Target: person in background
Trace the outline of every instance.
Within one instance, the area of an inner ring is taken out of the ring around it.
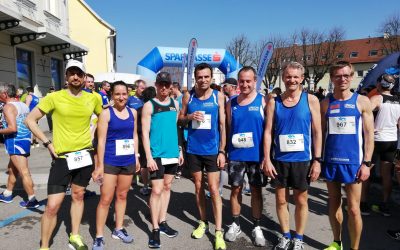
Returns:
[[[37,106],[39,102],[39,98],[33,93],[34,91],[32,87],[26,87],[27,95],[25,99],[25,104],[29,107],[29,111],[31,111]],[[37,141],[35,136],[32,136],[32,140],[31,145],[32,148],[37,147],[39,147],[39,143]]]

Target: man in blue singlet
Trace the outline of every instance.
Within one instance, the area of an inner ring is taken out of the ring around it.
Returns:
[[[275,181],[276,207],[277,213],[283,235],[280,237],[279,242],[274,249],[284,250],[293,248],[299,250],[304,248],[303,237],[308,215],[308,191],[310,181],[315,181],[318,177],[320,173],[321,149],[322,139],[321,135],[320,110],[319,101],[315,96],[302,91],[302,83],[304,79],[304,67],[300,64],[296,62],[290,62],[283,69],[282,77],[285,84],[286,89],[284,93],[268,100],[267,109],[267,118],[264,139],[264,173]],[[289,195],[289,188],[293,189],[295,205],[295,225],[296,229],[294,238],[291,240],[288,205]],[[272,156],[274,161],[272,164],[270,153],[271,145],[272,147]]]
[[[0,83],[0,101],[6,103],[3,110],[3,115],[2,119],[3,127],[0,131],[0,134],[4,135],[5,137],[4,145],[7,153],[10,157],[10,160],[8,164],[8,173],[9,173],[6,190],[0,195],[0,202],[11,203],[13,200],[12,192],[15,186],[18,175],[21,176],[23,186],[28,195],[28,202],[24,201],[20,202],[20,206],[26,208],[35,208],[39,206],[39,202],[35,199],[34,186],[28,166],[28,157],[30,154],[30,147],[31,133],[24,123],[25,119],[29,113],[29,109],[27,105],[17,100],[15,87],[12,85]]]
[[[360,209],[360,203],[362,187],[361,182],[366,181],[369,177],[370,173],[371,159],[374,148],[374,131],[373,116],[370,102],[368,98],[350,91],[350,86],[354,73],[354,68],[349,62],[341,61],[332,65],[330,69],[330,78],[334,86],[333,95],[321,102],[322,128],[325,140],[324,145],[322,173],[326,179],[327,183],[329,202],[329,217],[332,229],[334,241],[326,250],[338,250],[343,249],[341,240],[343,219],[341,187],[344,183],[347,199],[348,226],[351,244],[350,249],[359,249],[360,238],[362,231],[362,221]]]
[[[177,123],[179,108],[178,103],[169,97],[170,93],[170,87],[172,83],[170,74],[166,72],[161,72],[157,75],[155,84],[157,91],[156,97],[145,103],[142,110],[142,129],[143,143],[147,161],[147,167],[150,173],[150,177],[152,184],[152,190],[150,198],[150,210],[153,230],[149,240],[148,246],[151,248],[161,248],[160,233],[172,238],[178,235],[177,231],[169,227],[166,221],[167,210],[169,205],[171,185],[178,166],[183,164],[183,156],[178,144]]]
[[[254,227],[252,234],[254,246],[265,246],[266,242],[260,227],[260,221],[262,214],[262,186],[265,186],[265,177],[262,170],[263,151],[264,111],[266,105],[264,97],[256,91],[256,71],[251,66],[245,66],[238,72],[238,80],[240,91],[239,96],[234,97],[226,104],[227,127],[228,139],[228,160],[229,183],[231,186],[231,194],[230,198],[232,217],[232,223],[225,235],[226,241],[235,241],[237,237],[241,232],[239,219],[241,210],[242,191],[246,172],[247,174],[252,194],[251,199],[251,204]]]
[[[225,115],[224,107],[225,101],[225,96],[220,92],[210,88],[212,80],[212,67],[204,62],[195,67],[194,74],[196,82],[195,88],[189,93],[185,94],[182,103],[182,109],[179,117],[182,123],[188,123],[187,154],[187,161],[194,180],[197,205],[200,213],[200,219],[199,226],[192,232],[192,237],[196,239],[202,238],[208,230],[208,224],[206,214],[206,208],[203,175],[203,168],[207,171],[208,184],[211,196],[215,221],[215,249],[226,249],[226,247],[222,232],[222,203],[219,191],[219,187],[220,169],[224,169],[225,161]]]

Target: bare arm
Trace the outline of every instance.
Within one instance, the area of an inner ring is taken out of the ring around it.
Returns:
[[[14,105],[10,104],[6,104],[3,109],[3,114],[5,119],[7,123],[7,128],[1,129],[0,130],[0,134],[9,134],[17,132],[16,118],[17,114],[17,110]]]
[[[372,96],[370,100],[371,104],[371,110],[374,111],[379,110],[381,104],[383,100],[383,99],[382,95],[375,95],[373,96]]]
[[[226,104],[225,111],[226,109],[226,142],[228,142],[231,138],[230,139],[231,123],[232,119],[231,108],[231,101],[228,101]]]
[[[107,134],[108,126],[108,124],[110,120],[110,114],[109,109],[105,109],[107,110],[103,110],[99,117],[98,122],[97,132],[98,142],[97,148],[98,162],[98,168],[104,168],[104,162],[105,146]]]
[[[137,112],[135,109],[131,108],[132,113],[134,118],[134,129],[133,133],[134,137],[134,148],[136,164],[136,172],[139,172],[140,170],[139,153],[139,143],[137,129]]]
[[[320,106],[319,101],[317,97],[313,95],[308,95],[309,104],[312,117],[312,133],[314,154],[314,158],[320,158],[321,156],[322,143],[321,120]],[[321,171],[320,161],[313,161],[311,166],[310,177],[311,177],[311,181],[313,181],[317,180]]]
[[[266,108],[266,119],[265,126],[263,143],[264,151],[264,160],[263,165],[264,173],[268,176],[274,179],[277,174],[277,173],[271,161],[270,154],[272,142],[272,137],[275,112],[275,99],[271,97],[268,101]]]
[[[150,171],[154,171],[158,169],[157,165],[154,160],[151,154],[149,132],[150,134],[151,117],[153,110],[152,104],[150,101],[145,103],[142,109],[142,116],[141,120],[142,124],[142,140],[147,160],[147,167],[148,167]]]
[[[371,161],[372,155],[374,148],[374,127],[373,116],[371,107],[371,103],[367,97],[363,96],[359,96],[357,100],[357,106],[361,113],[362,117],[363,125],[362,123],[363,128],[364,142],[364,161]],[[366,166],[366,165],[362,163],[357,175],[359,181],[365,181],[369,178],[370,174],[370,168]]]
[[[31,102],[32,102],[32,96],[28,94],[25,100],[25,104],[29,107]]]
[[[321,118],[321,122],[322,138],[326,138],[326,134],[328,133],[327,128],[326,118],[326,114],[328,110],[329,103],[329,99],[325,99],[321,102],[320,106]],[[322,141],[322,148],[324,148],[324,144],[325,142],[323,139]]]
[[[226,144],[226,129],[225,124],[226,120],[225,111],[225,97],[222,93],[218,92],[218,97],[219,127],[220,139],[219,150],[224,152],[224,154],[220,153],[218,153],[217,162],[217,166],[221,169],[225,168],[226,156],[225,150]]]

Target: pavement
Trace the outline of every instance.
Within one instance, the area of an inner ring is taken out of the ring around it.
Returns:
[[[18,207],[19,202],[27,197],[19,182],[14,193],[14,202],[10,204],[0,203],[0,226],[1,244],[0,249],[39,249],[40,221],[46,201],[46,184],[51,161],[47,149],[41,147],[32,149],[29,163],[36,190],[36,195],[43,205],[36,209],[28,210]],[[213,242],[214,228],[211,202],[207,200],[207,211],[210,223],[210,233],[201,239],[195,240],[190,237],[191,232],[197,224],[198,213],[195,203],[194,186],[191,180],[187,178],[182,178],[178,180],[174,180],[167,219],[170,226],[179,231],[179,235],[172,239],[162,236],[161,241],[163,249],[213,249]],[[106,249],[147,249],[148,238],[151,231],[150,217],[149,210],[147,206],[148,196],[142,196],[139,192],[140,185],[133,186],[128,195],[128,202],[124,225],[128,232],[134,235],[135,240],[134,244],[125,244],[110,237],[113,229],[113,207],[111,205],[105,231]],[[309,191],[309,216],[304,238],[306,245],[305,249],[324,249],[332,240],[332,234],[327,214],[327,196],[326,184],[322,181],[314,182]],[[400,228],[400,197],[399,187],[395,186],[394,202],[390,203],[394,214],[390,217],[384,217],[378,214],[374,214],[364,218],[364,227],[360,249],[372,250],[395,249],[400,249],[400,242],[396,242],[385,235],[386,230]],[[280,230],[275,208],[275,199],[273,187],[267,186],[263,191],[263,216],[261,221],[264,234],[267,240],[267,246],[261,249],[272,249],[277,242]],[[99,197],[99,186],[91,182],[88,189],[96,192],[95,196],[90,197],[85,200],[85,210],[80,231],[85,242],[90,246],[95,235],[95,212]],[[69,206],[71,201],[70,196],[66,196],[59,214],[50,249],[68,249],[67,241],[70,230]],[[242,233],[236,242],[227,244],[229,249],[260,249],[253,246],[251,239],[252,222],[250,202],[250,196],[243,196],[241,223]],[[226,231],[226,225],[231,223],[229,194],[230,194],[229,186],[225,183],[223,191],[223,223]],[[8,162],[8,157],[4,152],[4,148],[0,145],[0,191],[5,188],[7,178],[6,169]],[[348,227],[344,226],[343,239],[344,249],[349,249]],[[291,214],[291,228],[294,228],[293,214],[295,210],[291,196],[289,207]],[[371,190],[371,198],[379,197],[379,189],[377,185]],[[344,211],[344,225],[347,223],[346,211]]]

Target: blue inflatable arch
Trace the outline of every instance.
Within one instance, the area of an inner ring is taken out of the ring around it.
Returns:
[[[137,74],[141,75],[145,78],[152,80],[156,78],[156,73],[165,66],[170,67],[182,67],[182,57],[187,54],[188,50],[187,48],[159,47],[155,47],[137,64]],[[203,62],[210,64],[213,68],[217,68],[222,71],[225,75],[227,77],[237,78],[237,74],[240,68],[242,67],[229,52],[224,49],[204,49],[198,48],[196,52],[195,65]]]

